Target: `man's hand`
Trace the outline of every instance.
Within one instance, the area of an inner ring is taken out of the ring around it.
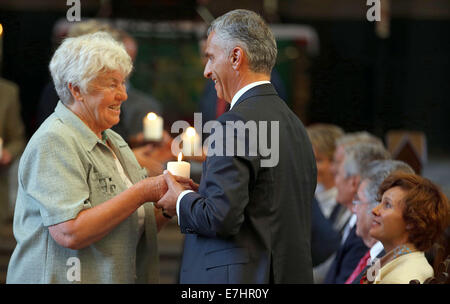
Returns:
[[[198,190],[198,184],[194,183],[192,180],[173,176],[170,172],[166,170],[163,175],[167,185],[168,189],[164,196],[154,205],[158,208],[162,208],[165,213],[171,216],[176,215],[176,203],[179,195],[185,190],[190,189],[196,191]]]

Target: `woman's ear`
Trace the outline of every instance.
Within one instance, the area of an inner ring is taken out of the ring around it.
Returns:
[[[74,99],[75,100],[79,101],[83,101],[83,96],[82,94],[79,86],[74,86],[71,82],[70,84],[69,82],[68,87],[71,92]]]

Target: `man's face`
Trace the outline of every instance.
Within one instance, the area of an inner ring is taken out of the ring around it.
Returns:
[[[336,201],[342,204],[351,210],[352,206],[353,199],[357,191],[358,181],[357,182],[358,177],[352,176],[347,177],[347,175],[344,167],[345,161],[342,161],[337,169],[337,172],[335,177],[335,181],[336,187],[338,191]]]
[[[360,185],[357,192],[355,196],[355,201],[353,207],[353,211],[357,217],[356,230],[356,234],[365,240],[365,241],[372,238],[369,235],[369,231],[371,227],[373,219],[373,216],[370,209],[370,202],[367,197],[365,191],[368,184],[368,180],[366,178]]]
[[[223,46],[219,44],[219,40],[213,31],[208,37],[206,42],[205,55],[207,60],[204,71],[204,77],[212,79],[215,83],[215,87],[218,97],[230,103],[236,92],[231,88],[233,88],[232,84],[234,80],[233,74],[234,70],[232,68],[230,54],[227,54]]]
[[[336,148],[333,155],[333,160],[331,165],[331,169],[334,175],[336,175],[340,164],[343,162],[345,155],[345,151],[343,146],[341,145],[340,145],[336,147]]]

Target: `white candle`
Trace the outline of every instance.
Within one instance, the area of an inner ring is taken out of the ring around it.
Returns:
[[[201,140],[195,129],[192,127],[188,127],[184,133],[182,135],[183,146],[182,151],[184,155],[191,156],[201,156],[202,150]]]
[[[174,161],[170,162],[167,163],[167,170],[173,175],[175,175],[183,177],[190,178],[190,163],[181,160],[182,158],[182,154],[181,151],[178,155],[178,161]]]
[[[1,137],[0,138],[0,160],[2,157],[3,143],[3,141]]]
[[[150,141],[160,141],[162,140],[163,132],[163,121],[162,117],[159,116],[152,112],[149,112],[143,120],[144,132],[144,139]]]

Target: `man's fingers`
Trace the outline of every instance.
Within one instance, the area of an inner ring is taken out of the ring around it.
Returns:
[[[166,170],[164,173],[168,172],[167,173],[172,177],[172,183],[175,182],[179,183],[182,186],[186,189],[191,189],[195,191],[197,191],[199,187],[199,185],[195,183],[192,179],[185,177],[173,175],[168,171]],[[166,178],[166,182],[169,186],[169,183]]]
[[[199,186],[200,185],[191,180],[190,185],[192,189],[192,190],[197,191],[198,191]]]
[[[161,199],[154,203],[154,206],[159,209],[164,209],[165,206],[167,202],[166,203],[167,199],[168,195],[169,195],[167,191],[161,198]]]
[[[184,183],[188,184],[192,182],[193,181],[189,178],[184,177],[180,176],[176,176],[172,175],[177,182],[180,183]]]

